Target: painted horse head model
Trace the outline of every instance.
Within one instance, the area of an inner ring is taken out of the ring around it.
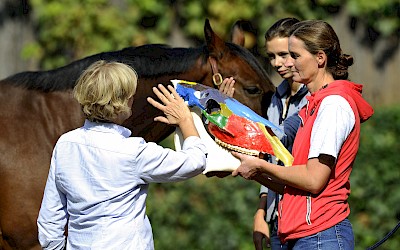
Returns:
[[[36,221],[48,172],[53,146],[60,135],[83,125],[83,115],[77,102],[72,98],[71,91],[77,79],[83,70],[97,60],[110,60],[123,62],[135,68],[139,76],[138,86],[132,109],[134,114],[123,124],[132,131],[134,136],[140,136],[149,141],[159,142],[173,132],[174,128],[153,121],[154,117],[161,114],[156,109],[147,103],[146,98],[150,96],[156,98],[152,91],[152,87],[160,83],[170,84],[170,79],[183,79],[200,83],[213,87],[223,78],[233,76],[236,81],[234,97],[260,115],[268,103],[275,88],[264,69],[254,56],[240,45],[229,42],[225,42],[214,33],[207,19],[204,28],[206,45],[195,48],[174,48],[155,44],[136,47],[129,47],[121,50],[96,54],[71,63],[63,67],[48,71],[24,72],[16,74],[0,81],[0,241],[0,249],[40,249],[38,244]]]
[[[293,157],[276,135],[280,136],[285,134],[280,128],[256,113],[245,105],[213,88],[193,82],[175,80],[171,80],[177,92],[185,101],[191,109],[195,124],[200,136],[206,144],[208,153],[207,158],[207,165],[203,174],[208,176],[221,175],[221,172],[232,172],[240,165],[240,161],[231,155],[229,151],[234,151],[263,158],[267,155],[275,156],[277,160],[281,160],[286,167],[292,165]],[[183,143],[183,138],[179,128],[177,128],[174,137],[175,150],[181,150]]]

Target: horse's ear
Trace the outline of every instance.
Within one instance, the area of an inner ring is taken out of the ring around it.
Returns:
[[[208,19],[205,20],[204,33],[206,42],[208,50],[210,55],[218,59],[220,59],[221,58],[226,47],[225,43],[219,36],[215,34],[211,27],[210,23]]]
[[[232,28],[231,33],[231,39],[232,43],[239,45],[243,47],[244,47],[245,43],[245,37],[243,29],[241,23],[242,25],[242,20],[237,20],[239,21],[236,21]]]
[[[236,23],[232,26],[231,33],[231,42],[240,46],[247,48],[252,48],[256,45],[257,41],[257,30],[255,29],[250,21],[243,20],[239,20],[235,22]]]

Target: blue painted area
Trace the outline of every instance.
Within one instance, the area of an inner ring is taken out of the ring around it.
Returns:
[[[275,130],[279,133],[283,133],[283,131],[278,127],[268,120],[262,117],[253,111],[253,110],[239,102],[235,99],[231,98],[225,100],[225,103],[232,112],[237,115],[248,119],[255,122],[259,122],[272,129],[276,134]]]
[[[189,106],[197,106],[204,110],[206,109],[207,103],[211,99],[219,103],[225,103],[230,110],[236,115],[246,118],[254,122],[259,122],[272,129],[275,134],[280,138],[284,133],[281,129],[268,120],[262,117],[248,107],[239,102],[235,99],[228,96],[220,92],[219,90],[212,88],[199,84],[197,86],[198,89],[196,90],[193,85],[187,85],[187,87],[181,84],[177,84],[176,89],[177,93],[187,102]],[[196,93],[200,98],[196,97]]]
[[[191,107],[193,106],[197,106],[203,110],[207,109],[200,103],[200,101],[195,95],[196,90],[192,88],[182,86],[181,84],[177,84],[176,86],[176,90],[179,95],[189,104],[187,105]]]

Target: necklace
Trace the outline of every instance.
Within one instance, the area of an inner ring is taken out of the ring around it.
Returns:
[[[319,89],[321,90],[327,88],[329,84],[326,84]]]

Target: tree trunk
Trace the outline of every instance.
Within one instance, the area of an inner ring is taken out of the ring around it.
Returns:
[[[33,27],[30,16],[31,10],[29,5],[26,0],[19,1],[11,0],[1,0],[0,3],[0,80],[8,76],[21,71],[32,70],[37,69],[37,64],[32,61],[34,60],[24,60],[22,57],[22,50],[25,45],[34,40],[34,34]]]

